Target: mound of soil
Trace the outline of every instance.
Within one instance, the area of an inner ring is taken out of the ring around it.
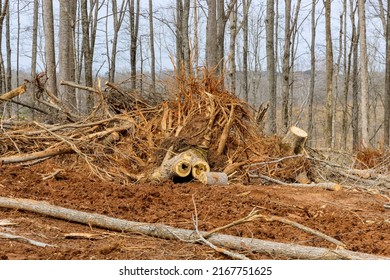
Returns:
[[[256,207],[263,214],[280,216],[320,231],[345,243],[349,250],[390,257],[390,210],[384,206],[389,203],[389,196],[373,191],[364,191],[357,189],[345,189],[335,192],[314,188],[296,188],[274,185],[249,185],[233,184],[226,186],[206,186],[196,182],[177,184],[169,181],[159,184],[142,183],[136,184],[123,184],[103,181],[89,174],[89,170],[67,162],[58,163],[52,159],[33,166],[2,166],[0,170],[0,197],[25,198],[48,202],[52,204],[78,210],[134,221],[164,224],[181,228],[194,229],[194,200],[196,204],[200,230],[210,230],[230,223],[246,216]],[[81,260],[100,259],[224,259],[228,258],[205,245],[166,240],[140,235],[115,232],[52,218],[28,212],[0,208],[0,221],[7,220],[16,224],[0,226],[0,232],[5,232],[50,244],[52,247],[40,247],[19,241],[7,239],[0,239],[0,259],[77,259]],[[293,227],[277,222],[254,221],[224,230],[221,233],[287,243],[335,248],[335,245]],[[253,254],[243,250],[239,252],[253,259],[277,259],[281,256]]]

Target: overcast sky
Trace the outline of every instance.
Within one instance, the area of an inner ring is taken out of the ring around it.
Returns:
[[[155,16],[155,27],[156,63],[158,70],[162,69],[171,68],[170,53],[174,54],[175,43],[172,31],[164,22],[172,22],[174,18],[174,0],[154,0]],[[19,9],[21,20],[20,49],[20,67],[28,70],[30,66],[32,23],[32,1],[21,0]],[[310,40],[310,10],[311,0],[302,0],[300,19],[301,26],[300,30],[298,55],[296,65],[301,70],[308,69],[310,61],[308,53]],[[110,40],[113,36],[110,32],[106,35],[105,31],[106,17],[106,9],[102,8],[99,14],[100,18],[94,67],[100,70],[103,75],[107,70],[106,39]],[[381,51],[375,55],[375,60],[379,67],[384,65],[383,57],[384,41],[379,33],[383,31],[380,21],[369,15],[374,10],[368,6],[368,39],[371,53],[377,50]],[[118,71],[129,71],[129,40],[128,23],[124,22],[122,28],[118,51]],[[18,10],[17,1],[10,1],[12,33],[12,61],[16,66],[16,47]],[[148,17],[141,17],[140,37],[144,50],[143,56],[145,70],[149,67],[148,40]],[[339,18],[341,11],[341,0],[333,0],[332,20],[335,55],[337,57]],[[324,34],[325,30],[324,23],[324,15],[319,18],[317,33],[317,56],[320,62],[324,55],[325,45]],[[39,72],[44,69],[43,58],[43,48],[44,44],[42,28],[39,32],[40,55],[38,65]],[[253,0],[250,13],[254,15],[264,8],[265,0]],[[200,53],[204,54],[205,36],[205,19],[200,22],[200,44],[203,48]],[[263,62],[265,58],[265,40],[260,41],[260,56]],[[58,20],[59,7],[58,0],[53,0],[54,6],[55,20]],[[141,10],[144,15],[147,11],[147,1],[141,0]],[[319,1],[316,14],[320,15],[323,10],[323,2]],[[283,38],[283,20],[281,15],[280,32],[280,38]],[[280,14],[283,15],[284,9],[282,5],[284,1],[280,1]],[[283,41],[281,39],[279,50],[282,50]],[[206,7],[205,0],[198,1]],[[107,24],[111,24],[110,17]],[[198,13],[202,14],[201,8]],[[3,49],[5,44],[3,39]],[[229,29],[227,24],[227,33]]]

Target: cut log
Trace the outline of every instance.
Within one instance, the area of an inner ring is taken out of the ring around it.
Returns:
[[[302,154],[304,150],[304,146],[308,135],[305,131],[295,126],[291,126],[284,138],[283,138],[281,143],[283,148],[290,154]]]
[[[227,185],[228,183],[228,177],[226,173],[220,172],[202,172],[198,178],[201,183],[208,185]]]
[[[199,179],[199,178],[203,172],[208,172],[210,171],[210,167],[206,159],[205,151],[202,149],[192,148],[184,152],[184,156],[191,164],[191,169],[192,167],[191,173],[194,178]]]
[[[188,177],[191,172],[191,162],[186,158],[184,153],[181,153],[167,160],[161,164],[161,166],[154,171],[151,177],[152,180],[157,180],[172,179],[176,177]]]
[[[210,168],[202,149],[192,148],[185,151],[172,157],[171,156],[172,152],[170,147],[162,163],[153,173],[150,178],[152,180],[158,180],[171,179],[179,177],[187,177],[191,174],[193,178],[199,179],[199,176],[204,172],[209,172]]]

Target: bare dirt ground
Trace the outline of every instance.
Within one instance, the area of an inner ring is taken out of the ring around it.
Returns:
[[[228,186],[206,186],[195,182],[179,183],[167,182],[163,184],[123,184],[104,182],[90,174],[88,170],[74,167],[71,162],[59,162],[49,160],[34,166],[2,166],[0,170],[0,196],[14,198],[25,198],[48,202],[55,205],[132,221],[159,223],[186,229],[194,229],[194,200],[196,204],[200,230],[210,230],[244,217],[256,207],[264,214],[280,216],[320,231],[345,243],[349,250],[390,257],[390,210],[385,207],[389,202],[389,194],[380,194],[375,191],[364,191],[357,189],[343,189],[339,191],[328,191],[316,188],[296,188],[273,185],[250,185],[232,184]],[[0,226],[0,231],[47,243],[54,246],[43,248],[19,241],[4,238],[0,240],[0,259],[76,259],[80,260],[101,259],[227,259],[227,257],[202,244],[193,244],[180,241],[164,240],[147,236],[110,231],[23,211],[0,208],[0,221],[5,220],[16,224]],[[288,225],[277,222],[255,221],[226,229],[222,233],[227,234],[301,245],[335,248],[335,245]],[[239,252],[252,259],[275,259],[282,258],[271,253],[262,255],[243,251]],[[45,179],[46,175],[53,173],[58,167],[63,169],[57,176]]]

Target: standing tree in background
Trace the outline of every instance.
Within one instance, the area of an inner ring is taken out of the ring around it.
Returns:
[[[136,89],[137,71],[137,52],[138,34],[139,28],[140,6],[140,0],[130,0],[129,10],[130,16],[130,35],[131,39],[130,46],[130,55],[131,85],[131,89]]]
[[[218,51],[217,28],[217,19],[216,15],[217,11],[217,0],[208,0],[208,11],[206,31],[206,65],[209,70],[215,68],[218,63]]]
[[[244,100],[249,103],[249,94],[248,75],[248,66],[249,40],[249,19],[248,21],[249,14],[249,9],[251,4],[251,0],[242,0],[243,8],[243,18],[242,22],[243,36],[243,82]]]
[[[269,127],[270,133],[277,133],[276,124],[276,77],[275,66],[276,62],[275,57],[274,31],[275,15],[274,4],[274,0],[267,0],[266,15],[266,44],[267,66],[267,71],[268,89],[270,110],[269,121]]]
[[[290,54],[291,38],[291,30],[290,26],[291,18],[291,0],[285,0],[285,11],[284,34],[284,50],[283,59],[282,76],[283,76],[282,83],[282,120],[284,131],[286,132],[288,128],[289,124],[289,106],[288,102],[289,100],[290,78],[290,60],[291,52]]]
[[[325,144],[327,148],[332,148],[333,138],[333,101],[334,103],[333,96],[333,50],[331,30],[331,1],[325,1],[325,5],[326,37],[326,121],[325,140]]]
[[[353,150],[356,151],[358,150],[360,145],[359,124],[359,110],[358,91],[359,87],[358,74],[358,68],[359,64],[358,60],[358,53],[359,33],[357,32],[357,28],[355,22],[355,17],[357,6],[353,6],[353,0],[350,0],[350,17],[352,32],[351,44],[352,60],[352,77],[351,75],[352,91],[352,142]]]
[[[154,33],[153,14],[153,5],[152,0],[149,0],[149,25],[150,39],[150,43],[151,63],[151,78],[152,82],[151,87],[151,92],[154,94],[156,90],[156,86],[155,61],[156,57],[155,56],[154,37]]]
[[[114,83],[115,79],[116,67],[116,61],[117,49],[119,33],[124,17],[126,8],[128,4],[128,0],[123,0],[121,4],[119,11],[118,10],[117,4],[117,0],[112,0],[112,8],[113,22],[114,32],[112,40],[111,55],[110,59],[109,60],[109,81]]]
[[[76,67],[75,62],[75,36],[76,8],[76,1],[60,0],[60,11],[59,42],[59,80],[62,80],[74,82],[75,80]],[[73,87],[66,86],[62,86],[60,91],[62,94],[62,99],[66,101],[66,104],[75,110],[77,108],[75,90]]]
[[[6,80],[5,87],[6,91],[10,91],[12,87],[12,68],[11,57],[12,53],[11,49],[10,22],[10,16],[9,5],[7,5],[6,20],[6,50],[7,54],[6,57],[7,61]]]
[[[53,5],[52,0],[43,0],[43,22],[45,41],[45,50],[46,70],[46,74],[47,80],[46,85],[46,89],[50,94],[57,95],[57,90],[56,67],[55,49],[54,32],[54,26]]]
[[[358,0],[358,9],[359,27],[360,45],[359,43],[360,51],[360,57],[361,79],[361,102],[360,106],[361,118],[361,144],[363,148],[368,147],[369,143],[368,126],[368,57],[367,53],[366,30],[365,2],[365,0]]]
[[[225,34],[225,29],[227,21],[235,5],[237,0],[230,0],[227,8],[225,12],[224,0],[208,0],[208,11],[206,31],[206,65],[209,70],[215,69],[215,74],[223,74],[224,70],[223,68],[224,64],[224,56],[225,50],[224,46]]]
[[[385,82],[385,88],[384,95],[385,93],[384,104],[384,109],[385,107],[384,116],[384,145],[389,146],[390,144],[390,0],[387,0],[387,6],[388,8],[386,14],[385,34],[386,42],[386,59]]]
[[[2,50],[2,36],[0,36],[0,94],[1,93],[4,91],[5,87],[5,81],[6,83],[5,74],[5,70],[3,57]],[[2,32],[3,30],[4,20],[7,14],[8,8],[9,3],[8,0],[5,0],[4,3],[0,2],[1,6],[0,4],[0,35],[4,32]]]
[[[315,55],[316,41],[316,26],[317,24],[315,16],[316,16],[316,11],[315,11],[317,0],[312,0],[311,9],[311,38],[310,55],[311,59],[310,61],[311,65],[310,72],[309,97],[308,112],[308,127],[307,129],[308,135],[313,135],[313,113],[314,97],[315,83],[316,59]]]
[[[93,87],[93,59],[94,55],[95,45],[97,26],[98,13],[99,9],[99,0],[81,0],[81,14],[82,36],[82,55],[84,62],[84,73],[85,85],[89,87]],[[93,94],[87,92],[85,93],[86,99],[86,113],[94,106]]]

